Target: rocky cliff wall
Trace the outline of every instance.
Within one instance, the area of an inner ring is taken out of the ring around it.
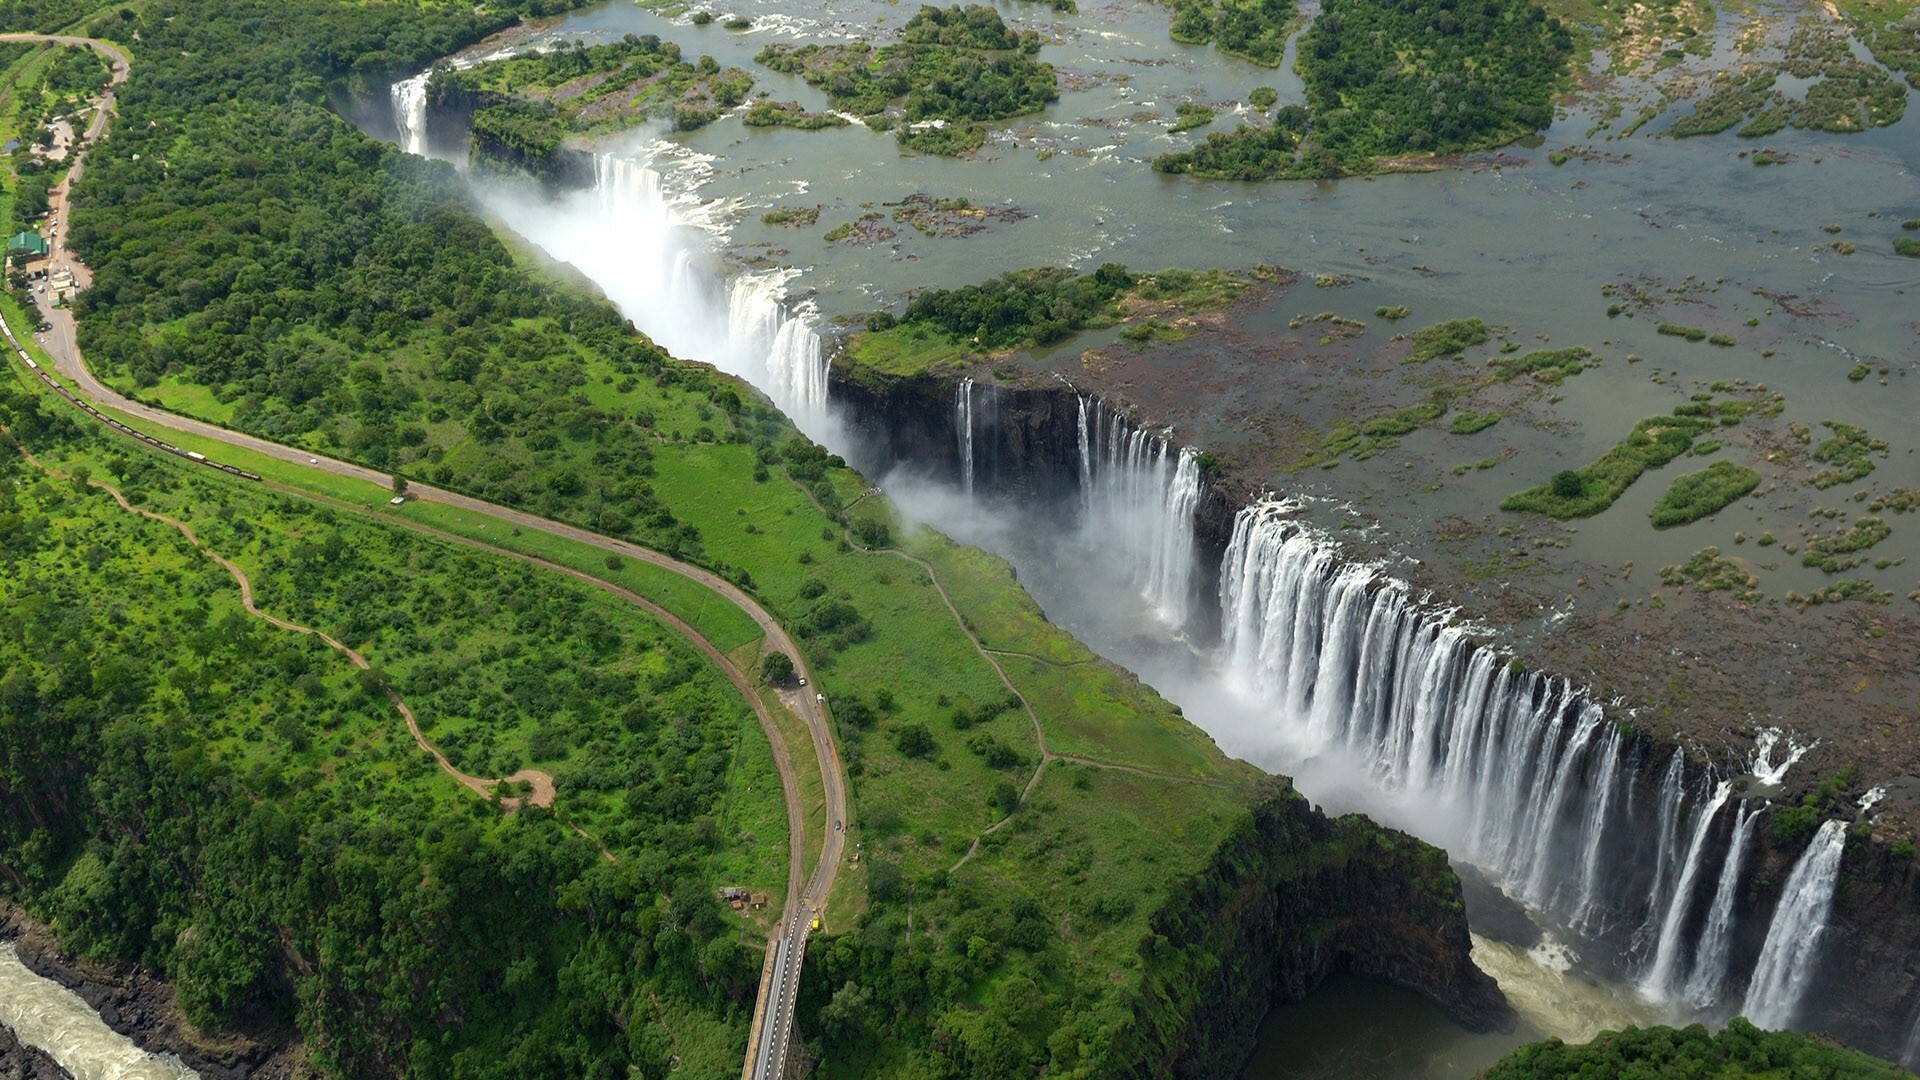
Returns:
[[[0,1077],[9,1080],[72,1080],[71,1075],[40,1050],[20,1043],[9,1029],[0,1026]]]
[[[1440,850],[1358,816],[1329,819],[1286,785],[1261,801],[1216,851],[1210,867],[1177,889],[1150,921],[1152,935],[1142,946],[1144,978],[1128,1045],[1114,1055],[1136,1076],[1216,1077],[1237,1075],[1253,1050],[1258,1025],[1273,1005],[1299,1001],[1330,975],[1344,971],[1411,989],[1435,1002],[1464,1025],[1479,1031],[1505,1027],[1513,1014],[1492,979],[1474,967],[1460,885]]]
[[[172,1053],[206,1080],[275,1080],[305,1074],[290,1030],[218,1034],[199,1031],[186,1020],[177,1003],[172,988],[151,971],[132,965],[97,965],[63,953],[47,928],[10,903],[0,898],[0,940],[13,943],[23,964],[36,973],[61,984],[84,999],[110,1027],[151,1053]],[[65,1071],[8,1073],[7,1033],[0,1029],[0,1077],[65,1077]],[[23,1048],[30,1056],[39,1054],[30,1048]]]
[[[1863,1050],[1898,1059],[1920,1015],[1920,876],[1904,824],[1859,832],[1849,842],[1844,874],[1797,1027],[1832,1034]],[[1078,393],[1060,384],[989,389],[975,386],[975,492],[990,498],[1071,500],[1079,486]],[[960,466],[954,402],[957,375],[878,378],[836,363],[831,393],[842,418],[862,437],[853,464],[874,476],[903,465],[957,484]],[[1648,811],[1641,828],[1609,830],[1606,864],[1625,870],[1608,884],[1606,907],[1587,928],[1589,961],[1618,980],[1631,982],[1652,942],[1648,926],[1659,842]],[[1757,825],[1735,913],[1727,1007],[1738,1007],[1744,976],[1759,958],[1781,890],[1807,840],[1799,835],[1776,841],[1770,819]],[[1195,515],[1198,600],[1188,632],[1201,641],[1218,626],[1217,575],[1239,509],[1260,497],[1261,490],[1229,473],[1211,475]],[[1677,743],[1642,729],[1633,731],[1615,798],[1642,809],[1656,806]],[[1725,775],[1729,764],[1688,743],[1688,790],[1710,789],[1709,765]],[[1734,813],[1724,809],[1708,835],[1706,874],[1716,874],[1733,832]],[[1820,778],[1804,765],[1788,778],[1795,790],[1773,794],[1772,815],[1791,805]],[[1711,879],[1696,889],[1686,926],[1702,926],[1714,891]],[[1269,996],[1286,1001],[1300,984],[1282,982]],[[1845,801],[1825,808],[1825,816],[1843,816],[1850,808]],[[1222,1032],[1237,1031],[1244,1017],[1214,1025]],[[1317,972],[1315,963],[1301,961],[1291,970]],[[1106,408],[1127,411],[1126,403],[1107,400]],[[1362,974],[1392,975],[1349,967]]]

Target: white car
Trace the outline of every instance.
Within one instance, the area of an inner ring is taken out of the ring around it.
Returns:
[[[318,459],[313,457],[308,457],[308,464],[313,465],[319,464]]]

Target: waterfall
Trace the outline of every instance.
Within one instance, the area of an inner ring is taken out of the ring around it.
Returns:
[[[199,1075],[172,1056],[148,1054],[109,1026],[84,1000],[55,981],[36,974],[20,961],[12,943],[0,944],[0,1024],[12,1030],[21,1042],[43,1051],[77,1080],[187,1080]]]
[[[1698,813],[1676,885],[1667,903],[1654,956],[1641,982],[1642,993],[1656,1000],[1672,1000],[1675,995],[1685,927],[1693,902],[1695,885],[1715,818],[1729,799],[1732,789],[1731,782],[1722,781],[1717,785],[1712,800]]]
[[[1620,786],[1619,767],[1624,737],[1620,728],[1614,724],[1609,734],[1604,760],[1596,779],[1597,796],[1589,800],[1589,814],[1583,827],[1580,849],[1584,854],[1580,888],[1581,902],[1573,917],[1574,926],[1583,932],[1591,933],[1598,929],[1595,925],[1602,845],[1616,788]]]
[[[1620,771],[1622,737],[1600,708],[1562,680],[1522,672],[1411,597],[1406,585],[1371,566],[1343,561],[1335,547],[1292,521],[1293,504],[1269,500],[1240,511],[1220,571],[1220,664],[1234,692],[1272,707],[1284,741],[1308,759],[1337,754],[1348,757],[1408,813],[1419,815],[1424,834],[1505,880],[1516,895],[1568,923],[1601,907],[1601,899],[1632,888],[1613,867],[1603,866],[1602,840],[1611,828],[1610,790]]]
[[[428,156],[426,107],[427,84],[432,73],[431,68],[409,78],[392,84],[389,91],[394,125],[400,148],[410,154]]]
[[[956,395],[956,425],[963,491],[970,496],[974,493],[975,477],[973,394],[974,380],[969,376],[962,380]]]
[[[1735,826],[1706,922],[1696,950],[1693,968],[1682,992],[1683,999],[1694,1008],[1706,1009],[1718,1004],[1723,992],[1731,946],[1734,917],[1733,909],[1746,852],[1754,825],[1759,819],[1764,805],[1752,806],[1743,801],[1738,812]]]
[[[1132,585],[1171,625],[1182,626],[1191,616],[1197,568],[1193,518],[1204,490],[1196,448],[1174,446],[1166,433],[1140,429],[1096,400],[1078,399],[1077,436],[1084,532],[1089,543],[1116,556]]]
[[[1660,925],[1657,919],[1657,899],[1667,894],[1677,869],[1679,817],[1684,801],[1684,751],[1676,749],[1667,770],[1660,790],[1655,839],[1656,853],[1655,873],[1650,894],[1656,903],[1649,911],[1649,920],[1641,927],[1639,939],[1660,933]]]
[[[669,143],[654,143],[637,158],[605,152],[594,157],[594,186],[550,201],[506,185],[481,185],[476,188],[493,212],[511,228],[589,276],[642,332],[675,356],[711,364],[758,387],[805,430],[820,432],[826,419],[828,360],[815,327],[817,314],[810,301],[790,298],[789,287],[799,271],[779,270],[726,276],[709,268],[734,204],[700,199],[694,191],[711,160]]]
[[[1782,761],[1775,763],[1771,761],[1772,752],[1782,739],[1782,731],[1778,728],[1764,728],[1757,733],[1755,739],[1756,749],[1749,771],[1761,786],[1776,787],[1781,784],[1788,769],[1799,761],[1808,752],[1819,744],[1818,740],[1804,747],[1789,737],[1787,741],[1787,755]]]
[[[1745,999],[1743,1012],[1756,1026],[1777,1029],[1791,1024],[1812,975],[1817,948],[1825,929],[1846,843],[1846,822],[1831,819],[1823,823],[1790,874],[1771,923]]]

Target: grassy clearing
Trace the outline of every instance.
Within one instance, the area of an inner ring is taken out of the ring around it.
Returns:
[[[857,333],[848,340],[841,366],[855,374],[872,372],[887,376],[903,377],[963,367],[974,354],[961,342],[922,324],[902,324],[885,330]]]
[[[1727,461],[1717,461],[1706,469],[1678,477],[1651,512],[1652,523],[1657,528],[1666,528],[1690,523],[1712,515],[1753,491],[1760,483],[1761,477],[1756,471]]]

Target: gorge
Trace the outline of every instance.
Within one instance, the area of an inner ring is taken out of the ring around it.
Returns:
[[[1530,913],[1536,934],[1574,957],[1580,975],[1613,986],[1622,1019],[1721,1020],[1740,1012],[1770,1025],[1829,1031],[1878,1053],[1900,1056],[1908,1029],[1883,1022],[1920,1011],[1911,943],[1856,995],[1831,992],[1848,979],[1845,942],[1898,938],[1878,923],[1913,926],[1905,865],[1879,844],[1847,844],[1847,827],[1872,805],[1830,804],[1826,822],[1781,824],[1782,796],[1809,784],[1792,770],[1812,736],[1763,726],[1745,751],[1688,743],[1638,724],[1632,701],[1599,702],[1580,682],[1528,669],[1500,644],[1503,631],[1460,614],[1442,596],[1394,575],[1376,541],[1354,549],[1311,520],[1306,492],[1268,491],[1201,468],[1202,448],[1134,419],[1140,404],[1076,386],[1058,371],[1005,379],[979,365],[943,376],[881,376],[828,357],[812,304],[783,298],[815,283],[809,273],[719,270],[734,202],[695,194],[712,185],[717,162],[657,143],[598,156],[593,187],[543,209],[527,196],[481,193],[507,225],[583,271],[655,339],[753,381],[816,437],[876,478],[908,513],[1008,557],[1055,619],[1161,688],[1230,752],[1295,776],[1316,800],[1365,811],[1444,847]],[[1843,858],[1876,897],[1838,889]]]
[[[88,37],[131,43],[133,73],[82,178],[33,220],[40,151],[16,150],[21,228],[67,231],[84,290],[70,307],[21,286],[5,312],[19,377],[0,386],[1,605],[0,881],[0,1073],[96,1075],[199,1075],[724,1076],[812,1064],[833,1075],[1472,1076],[1525,1043],[1491,1076],[1636,1053],[1840,1054],[1800,1031],[1920,1065],[1920,626],[1910,389],[1920,207],[1906,40],[1850,7],[1673,8],[1660,20],[1508,0],[1431,23],[1438,56],[1488,32],[1540,63],[1426,88],[1460,115],[1365,124],[1326,95],[1342,48],[1422,32],[1381,5],[1261,5],[1258,24],[1195,26],[1211,5],[1015,4],[910,13],[882,0],[760,1],[748,12],[543,0],[466,7],[158,0],[87,16]],[[0,99],[69,110],[40,43],[14,52]],[[1400,70],[1354,100],[1425,99]]]

